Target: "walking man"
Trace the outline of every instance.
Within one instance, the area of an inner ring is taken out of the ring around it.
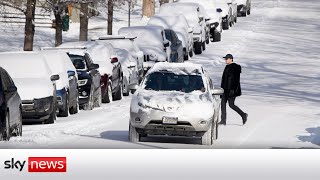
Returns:
[[[236,97],[240,96],[241,95],[240,76],[241,70],[241,66],[233,62],[233,57],[231,54],[227,54],[224,58],[226,62],[226,66],[223,73],[222,77],[221,86],[224,90],[224,95],[222,96],[221,103],[221,109],[222,113],[221,116],[221,120],[219,124],[226,125],[226,105],[228,101],[230,108],[237,112],[242,118],[243,124],[245,124],[247,120],[248,114],[243,112],[239,107],[234,104],[235,102]]]

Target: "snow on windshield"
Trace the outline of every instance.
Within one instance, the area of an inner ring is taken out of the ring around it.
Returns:
[[[0,66],[7,70],[13,79],[14,78],[46,78],[50,79],[49,78],[52,74],[46,62],[44,57],[38,53],[1,53],[0,56]]]

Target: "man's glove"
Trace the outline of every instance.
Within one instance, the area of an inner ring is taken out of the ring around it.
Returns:
[[[234,90],[230,90],[228,94],[228,97],[234,97]]]

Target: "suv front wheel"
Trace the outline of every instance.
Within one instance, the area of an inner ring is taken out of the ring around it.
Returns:
[[[134,143],[139,142],[140,142],[140,138],[141,138],[140,134],[137,132],[135,126],[134,128],[130,122],[129,124],[129,141]]]

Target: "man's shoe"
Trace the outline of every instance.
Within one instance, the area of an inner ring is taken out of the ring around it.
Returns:
[[[225,121],[221,121],[217,124],[222,125],[226,125],[226,122]]]
[[[242,118],[243,121],[243,125],[245,125],[247,121],[248,115],[246,112]]]

